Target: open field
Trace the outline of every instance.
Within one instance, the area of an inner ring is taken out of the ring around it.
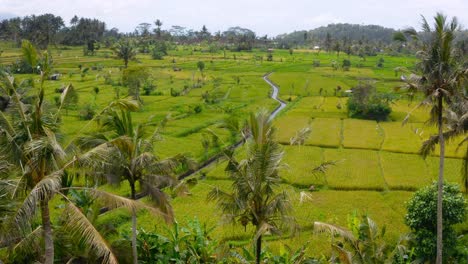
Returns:
[[[333,54],[295,51],[292,56],[285,50],[275,50],[272,62],[256,60],[255,56],[267,56],[265,51],[216,53],[194,51],[192,46],[178,46],[162,60],[154,60],[148,55],[138,55],[138,60],[130,62],[130,66],[144,66],[149,69],[156,89],[149,94],[140,96],[143,102],[141,110],[133,114],[133,122],[138,123],[150,120],[157,123],[168,117],[167,123],[161,131],[159,140],[155,143],[155,152],[160,158],[170,157],[184,152],[200,163],[240,138],[232,138],[229,132],[221,126],[222,121],[232,115],[237,116],[242,124],[248,114],[261,108],[274,109],[279,104],[270,98],[271,87],[261,79],[266,72],[273,72],[270,79],[280,86],[280,97],[289,104],[274,121],[277,140],[284,145],[284,163],[288,165],[281,171],[282,183],[279,188],[288,192],[294,205],[294,213],[302,230],[295,236],[267,237],[266,245],[276,251],[285,243],[295,249],[310,241],[309,254],[317,256],[330,250],[324,236],[312,234],[313,221],[328,222],[346,226],[347,216],[355,212],[369,214],[380,227],[387,225],[387,240],[396,242],[400,234],[409,231],[404,223],[405,203],[418,188],[429,184],[436,178],[438,162],[436,153],[424,160],[418,154],[422,141],[436,130],[424,123],[428,117],[428,109],[418,109],[413,112],[408,124],[402,126],[403,118],[417,105],[403,96],[392,105],[393,111],[388,122],[377,122],[348,118],[346,107],[347,99],[341,91],[349,89],[362,80],[373,79],[379,91],[391,92],[399,83],[393,69],[398,66],[412,67],[417,59],[413,57],[401,57],[381,56],[369,57],[363,62],[356,56],[350,56],[352,66],[350,71],[334,70],[329,64],[338,58]],[[59,95],[55,90],[71,83],[79,93],[79,103],[62,117],[62,140],[67,143],[79,133],[89,133],[99,130],[97,124],[79,120],[80,111],[86,104],[99,113],[113,98],[127,96],[127,88],[121,85],[122,61],[114,59],[110,50],[100,49],[95,56],[83,56],[81,47],[75,48],[51,49],[54,62],[54,70],[62,75],[59,81],[46,81],[46,98],[52,104]],[[213,202],[207,202],[206,195],[216,185],[228,191],[232,183],[224,170],[227,162],[221,161],[204,169],[196,175],[201,177],[187,196],[173,198],[172,202],[177,220],[182,224],[195,217],[211,226],[215,226],[214,239],[247,246],[254,232],[251,226],[245,230],[240,226],[220,225],[220,213]],[[128,233],[131,227],[130,214],[121,208],[106,213],[98,218],[98,223],[103,226],[110,222],[119,233]],[[457,141],[448,144],[446,180],[459,182],[464,150],[456,151]],[[139,226],[145,229],[164,232],[165,224],[144,210],[138,215]],[[290,139],[299,130],[308,126],[312,129],[303,146],[289,146]],[[0,64],[6,65],[16,60],[20,54],[19,49],[6,48],[0,59]],[[323,161],[337,161],[325,174],[313,174],[312,170]],[[118,188],[106,185],[100,188],[128,196],[129,188],[125,183]],[[218,145],[205,149],[201,141],[214,134],[218,139]],[[206,103],[201,96],[207,92],[216,97],[216,103]],[[206,66],[203,75],[196,69],[197,61],[204,61]],[[185,95],[171,96],[171,90],[183,91],[185,86],[189,88]],[[79,66],[92,68],[84,77],[79,74]],[[20,80],[34,78],[37,82],[37,75],[15,75]],[[380,57],[386,59],[382,69],[375,66]],[[301,201],[301,192],[307,192],[312,199]],[[117,243],[115,234],[109,234],[107,238],[113,243]],[[238,158],[246,155],[240,147],[236,152]],[[313,67],[313,60],[320,60],[320,67]],[[460,227],[464,233],[468,233],[468,224]],[[182,71],[173,72],[173,67],[180,67]],[[94,93],[95,87],[99,87],[99,94]],[[198,81],[202,87],[193,88]],[[363,64],[359,68],[355,66],[358,62]],[[54,203],[58,210],[60,201]],[[338,85],[342,90],[336,93]]]

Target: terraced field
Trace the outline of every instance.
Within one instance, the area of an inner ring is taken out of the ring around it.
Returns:
[[[389,92],[400,83],[393,70],[397,66],[412,67],[416,58],[382,56],[385,60],[383,69],[375,66],[380,57],[369,57],[364,61],[351,55],[351,71],[333,70],[329,63],[338,58],[333,54],[295,51],[293,55],[284,50],[275,50],[273,62],[255,60],[256,56],[267,56],[265,51],[223,54],[194,51],[195,47],[179,46],[162,60],[152,60],[149,55],[138,55],[138,60],[129,64],[149,67],[156,90],[142,97],[143,105],[141,110],[134,114],[134,123],[150,120],[158,123],[169,117],[154,150],[161,157],[168,157],[184,152],[201,163],[236,140],[220,125],[225,118],[233,115],[243,120],[249,112],[262,108],[272,110],[279,105],[269,97],[272,89],[261,77],[268,72],[273,72],[270,79],[280,87],[280,97],[289,104],[274,121],[278,141],[284,145],[284,161],[287,166],[280,172],[283,182],[280,188],[286,190],[291,196],[295,215],[302,230],[295,236],[267,236],[267,246],[277,251],[283,243],[296,248],[311,240],[309,253],[317,256],[330,250],[323,236],[313,234],[312,227],[314,220],[346,225],[347,216],[354,212],[367,213],[381,226],[387,225],[388,241],[396,241],[401,233],[408,231],[404,223],[405,203],[416,189],[428,184],[437,177],[437,156],[432,156],[424,160],[417,154],[422,141],[435,131],[425,124],[428,109],[421,109],[414,112],[406,125],[402,127],[402,120],[417,103],[405,100],[404,96],[392,106],[391,120],[384,122],[367,121],[347,118],[345,91],[364,79],[374,79],[378,90]],[[95,56],[83,56],[81,48],[62,47],[51,51],[56,72],[61,74],[60,81],[47,81],[47,98],[52,103],[59,94],[54,90],[72,83],[79,93],[79,105],[62,117],[62,140],[69,141],[76,135],[95,131],[98,127],[78,118],[83,106],[90,105],[97,113],[119,94],[124,97],[128,92],[121,84],[121,61],[112,58],[110,50],[100,49]],[[220,215],[214,204],[206,200],[207,193],[216,185],[229,190],[231,183],[224,171],[227,162],[220,160],[193,176],[199,178],[198,184],[190,190],[190,196],[172,198],[172,202],[178,223],[183,223],[195,217],[215,227],[215,238],[236,245],[249,244],[254,230],[250,227],[245,230],[241,226],[222,225]],[[103,214],[97,221],[103,226],[111,224],[121,233],[128,233],[130,228],[130,213],[120,209]],[[453,144],[448,146],[447,180],[458,182],[464,152]],[[138,217],[141,228],[164,232],[166,225],[146,212],[141,212]],[[289,146],[290,139],[299,129],[311,127],[311,133],[304,146]],[[18,49],[7,47],[0,58],[0,63],[6,65],[16,60],[20,54]],[[313,174],[312,169],[324,161],[337,161],[326,174]],[[124,195],[129,195],[129,188],[125,184],[117,188],[105,185],[100,187]],[[212,143],[207,150],[201,142],[215,133],[218,144]],[[216,103],[206,103],[201,95],[208,93],[216,96]],[[197,61],[205,61],[206,68],[202,75],[196,68]],[[180,96],[171,96],[171,89],[181,91],[188,86],[188,92]],[[91,68],[90,72],[82,77],[79,72],[79,65]],[[118,243],[116,234],[107,234],[111,242]],[[36,76],[28,75],[16,75],[21,80]],[[245,154],[240,147],[235,154],[241,157]],[[468,233],[468,223],[458,227]],[[320,67],[313,67],[313,60],[320,60]],[[202,83],[201,88],[193,88],[196,83]],[[173,67],[181,67],[182,71],[173,71]],[[95,87],[99,87],[99,94],[94,93]],[[304,192],[310,197],[304,200]],[[355,67],[359,61],[362,67]]]

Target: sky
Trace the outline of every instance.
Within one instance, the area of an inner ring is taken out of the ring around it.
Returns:
[[[239,26],[251,29],[259,35],[275,36],[279,34],[306,29],[311,29],[333,23],[374,24],[399,29],[411,26],[419,29],[421,20],[420,14],[429,18],[440,11],[449,16],[457,16],[464,29],[468,28],[468,0],[325,0],[320,1],[314,0],[188,0],[88,0],[83,1],[75,0],[0,0],[0,18],[4,18],[34,14],[50,13],[61,16],[67,24],[73,16],[96,18],[105,21],[108,28],[116,27],[122,32],[132,32],[138,24],[143,22],[152,23],[159,18],[163,23],[163,29],[168,29],[173,25],[177,25],[198,30],[205,24],[210,32],[222,31],[232,26]]]

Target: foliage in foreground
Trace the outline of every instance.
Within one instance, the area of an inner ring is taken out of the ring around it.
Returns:
[[[384,240],[386,230],[385,226],[380,230],[374,221],[366,215],[362,215],[360,218],[354,215],[349,219],[349,224],[348,229],[327,223],[317,222],[314,223],[314,231],[320,233],[325,232],[330,234],[332,238],[331,246],[332,248],[332,255],[329,261],[332,263],[347,263],[351,264],[357,263],[361,264],[368,263],[409,263],[411,253],[407,246],[410,236],[402,236],[399,241],[395,246],[388,245]]]
[[[407,214],[405,218],[406,224],[410,227],[414,234],[415,238],[415,247],[417,257],[424,261],[434,262],[436,257],[437,227],[437,223],[435,217],[437,210],[437,181],[431,185],[423,188],[416,192],[411,200],[407,203]],[[443,221],[444,225],[443,234],[443,248],[445,258],[455,261],[468,258],[467,254],[462,257],[456,248],[458,239],[455,231],[453,225],[463,222],[466,218],[467,210],[467,204],[462,194],[459,189],[458,185],[449,183],[445,183],[443,187]]]

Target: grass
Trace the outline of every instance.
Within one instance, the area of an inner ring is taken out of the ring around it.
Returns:
[[[372,149],[379,150],[383,141],[383,132],[378,124],[374,121],[363,120],[349,119],[345,119],[343,122],[343,129],[344,133],[343,145],[345,148],[349,148]]]
[[[312,120],[306,116],[289,115],[284,115],[275,120],[275,127],[277,127],[277,131],[276,136],[277,141],[283,144],[289,144],[292,137],[296,136],[296,133],[303,128],[309,127]]]
[[[341,131],[342,121],[338,119],[328,118],[315,118],[311,124],[311,128],[312,132],[308,139],[306,140],[306,144],[309,145],[321,146],[330,147],[339,147],[341,140]]]
[[[381,161],[385,179],[390,189],[405,190],[415,190],[431,183],[433,178],[428,173],[428,169],[424,160],[418,155],[413,155],[385,152],[381,152]]]
[[[327,161],[338,161],[337,165],[330,168],[326,175],[327,180],[329,187],[338,190],[384,190],[386,187],[379,163],[378,151],[368,150],[334,149],[325,149],[324,154],[324,159]]]
[[[400,122],[384,122],[379,125],[383,128],[385,138],[382,147],[383,150],[405,153],[418,153],[421,146],[422,141],[421,134],[424,128],[424,124],[420,123],[411,123],[404,125]]]
[[[287,166],[280,174],[282,178],[285,182],[294,186],[305,187],[307,188],[312,185],[326,185],[325,175],[321,174],[313,174],[313,169],[320,165],[323,161],[323,151],[320,147],[302,146],[285,146],[284,149],[285,152],[283,161]]]

